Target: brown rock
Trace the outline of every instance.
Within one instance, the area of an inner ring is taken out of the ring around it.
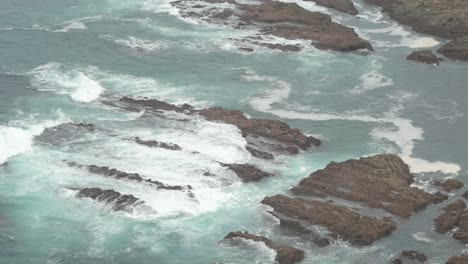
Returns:
[[[463,37],[457,38],[451,41],[447,44],[439,49],[438,48],[438,52],[444,55],[449,58],[453,59],[458,60],[468,61],[468,35],[467,37]],[[468,32],[465,33],[468,34]]]
[[[428,64],[434,64],[439,65],[440,58],[439,58],[430,50],[423,50],[419,51],[415,51],[411,53],[411,54],[407,56],[407,60],[409,60],[421,62]]]
[[[427,261],[428,258],[427,255],[424,254],[417,251],[411,250],[407,251],[402,251],[401,256],[406,258],[410,260],[416,260],[420,262],[424,262]]]
[[[304,221],[311,225],[317,225],[325,227],[331,232],[332,237],[336,238],[340,237],[355,245],[367,245],[381,238],[390,234],[396,227],[396,223],[388,218],[380,218],[365,216],[358,213],[348,208],[331,203],[311,200],[307,200],[302,198],[292,198],[281,195],[275,195],[277,196],[267,197],[261,202],[274,208],[274,212],[299,221]]]
[[[305,9],[294,3],[286,3],[274,1],[268,1],[258,5],[238,5],[244,12],[241,16],[242,20],[248,23],[257,22],[274,24],[270,28],[265,30],[266,33],[289,39],[305,39],[312,40],[315,47],[326,50],[351,51],[362,49],[374,50],[369,42],[362,39],[356,34],[352,28],[349,28],[334,22],[329,15],[317,12],[312,12]]]
[[[463,255],[461,256],[455,256],[450,258],[446,263],[447,264],[468,264],[468,255]]]
[[[448,192],[453,192],[451,191],[457,190],[463,187],[464,185],[463,183],[457,180],[453,179],[449,179],[439,185],[444,189],[444,190]]]
[[[170,143],[161,142],[154,140],[141,140],[139,137],[135,138],[135,142],[138,144],[147,146],[149,147],[162,148],[170,150],[182,150],[182,149],[179,145]]]
[[[330,8],[346,13],[353,15],[357,15],[359,13],[358,12],[353,3],[351,0],[305,0],[308,1],[312,1],[319,5],[329,8]]]
[[[106,204],[110,204],[112,209],[116,211],[127,211],[131,209],[135,206],[142,204],[144,202],[137,198],[132,195],[126,194],[122,194],[116,191],[112,190],[103,190],[99,188],[84,188],[79,191],[76,196],[80,198],[86,197]]]
[[[300,262],[304,259],[304,253],[302,250],[294,248],[289,246],[276,243],[266,237],[253,235],[246,232],[241,232],[231,232],[222,240],[230,240],[236,238],[240,238],[257,242],[261,242],[265,244],[265,245],[273,250],[277,253],[275,260],[280,264],[292,264]]]
[[[238,177],[242,179],[243,182],[256,182],[266,177],[269,177],[273,175],[271,174],[263,171],[252,165],[248,164],[222,164],[227,167],[234,172]]]
[[[462,196],[466,199],[468,199],[468,191],[464,192],[464,194]]]
[[[444,212],[435,220],[435,227],[437,232],[442,233],[446,233],[456,228],[458,228],[453,235],[454,238],[466,244],[468,243],[468,211],[464,209],[466,209],[466,202],[459,200],[450,204],[444,208]]]
[[[416,31],[449,39],[461,37],[468,33],[468,1],[462,0],[453,0],[449,1],[439,0],[413,0],[409,1],[393,0],[365,0],[366,2],[383,7],[383,12],[388,13],[391,18],[403,24],[411,26]]]
[[[292,192],[297,195],[323,197],[334,197],[360,203],[373,208],[380,208],[403,218],[409,218],[413,212],[420,210],[432,203],[439,201],[441,197],[438,195],[434,195],[410,186],[414,182],[414,177],[410,172],[408,166],[396,155],[386,154],[363,158],[357,160],[350,160],[338,163],[332,162],[326,168],[317,171],[301,181],[298,186],[293,188]]]

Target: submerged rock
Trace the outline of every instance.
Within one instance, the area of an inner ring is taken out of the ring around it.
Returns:
[[[452,236],[456,239],[465,244],[468,244],[468,210],[465,210],[467,205],[464,201],[458,200],[448,205],[444,208],[444,212],[434,221],[435,225],[436,231],[440,233],[446,233],[450,231],[455,230]]]
[[[277,253],[275,260],[280,264],[292,264],[300,262],[304,259],[304,253],[302,250],[294,248],[289,246],[276,243],[269,239],[265,237],[261,236],[253,235],[246,232],[241,232],[231,232],[222,240],[229,240],[237,238],[240,238],[257,242],[262,242],[268,247],[273,250]]]
[[[420,262],[424,262],[427,261],[428,258],[427,255],[424,254],[420,252],[414,250],[410,250],[408,251],[402,251],[401,256],[409,260],[416,260]]]
[[[272,176],[272,174],[263,171],[252,165],[248,164],[224,164],[222,165],[227,167],[231,170],[244,182],[255,182],[259,181],[263,178]]]
[[[316,225],[325,227],[330,231],[333,238],[341,238],[349,242],[354,245],[368,245],[377,240],[390,234],[396,227],[396,223],[389,218],[381,218],[365,216],[349,208],[332,203],[313,200],[308,200],[301,198],[293,198],[282,195],[275,195],[277,196],[267,197],[261,202],[274,208],[274,212],[299,221],[303,221],[310,225]]]
[[[436,56],[431,50],[422,50],[420,51],[415,51],[411,53],[411,54],[407,56],[407,60],[409,60],[416,61],[428,64],[434,64],[439,65],[439,62],[442,60]]]
[[[353,15],[357,15],[359,13],[358,12],[353,3],[351,0],[305,0],[308,1],[312,1],[321,6],[334,9],[339,11]]]
[[[464,255],[460,256],[455,256],[450,258],[446,263],[447,264],[467,264],[468,262],[468,255]]]
[[[127,211],[138,205],[145,203],[132,195],[126,194],[122,194],[116,191],[112,190],[105,190],[98,188],[84,188],[79,191],[76,196],[80,198],[88,198],[111,205],[112,210],[119,211]]]
[[[301,181],[298,186],[294,187],[292,191],[295,195],[322,197],[334,197],[360,203],[369,207],[382,209],[392,214],[405,218],[409,218],[413,213],[427,207],[430,203],[440,202],[441,199],[448,198],[440,195],[431,194],[410,185],[414,182],[414,176],[410,173],[408,165],[403,162],[397,155],[384,154],[358,159],[360,160],[350,160],[338,163],[334,162],[330,163],[324,169],[316,171],[306,178]]]
[[[143,140],[137,137],[136,139],[135,137],[135,142],[138,144],[147,146],[149,147],[162,148],[170,150],[176,150],[174,151],[182,150],[182,149],[179,145],[170,143],[161,142],[154,140]]]
[[[245,12],[239,17],[244,21],[248,23],[258,22],[272,24],[271,26],[266,27],[264,32],[270,34],[288,39],[299,39],[312,40],[312,44],[319,49],[342,51],[352,51],[360,49],[364,49],[373,50],[371,44],[358,36],[353,29],[339,24],[333,21],[329,15],[317,12],[312,12],[305,9],[294,3],[288,3],[273,1],[267,1],[257,5],[239,5],[239,8]]]

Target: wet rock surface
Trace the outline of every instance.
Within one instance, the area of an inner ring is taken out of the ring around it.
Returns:
[[[331,232],[330,236],[336,239],[341,238],[349,242],[354,245],[368,245],[377,240],[390,234],[396,227],[396,223],[389,218],[381,218],[365,216],[349,208],[335,204],[331,202],[325,202],[314,200],[308,200],[301,198],[293,198],[282,195],[275,195],[277,196],[267,197],[261,202],[274,208],[274,213],[280,214],[298,221],[303,221],[310,225],[316,225],[325,227]]]
[[[439,51],[438,52],[444,55],[449,58],[456,60],[468,61],[468,36],[466,37],[462,37],[455,39],[451,41],[446,45],[437,50]],[[465,33],[468,34],[468,32]]]
[[[353,15],[357,15],[358,11],[351,0],[305,0],[314,2],[318,5],[337,10],[346,13]]]
[[[154,140],[143,140],[137,137],[136,139],[135,137],[135,142],[138,144],[148,146],[148,147],[163,148],[165,149],[177,151],[178,150],[182,150],[182,149],[179,145],[170,143],[161,142]]]
[[[388,13],[391,18],[403,24],[411,26],[415,31],[453,40],[448,44],[437,51],[452,59],[464,60],[468,60],[468,39],[466,36],[468,33],[468,1],[462,0],[445,1],[441,0],[419,0],[405,1],[383,0],[364,0],[368,3],[378,5],[382,7],[384,12]]]
[[[407,56],[407,60],[415,61],[424,63],[429,64],[434,64],[439,65],[441,60],[441,59],[436,56],[431,50],[422,50],[420,51],[415,51],[411,53],[411,54]]]
[[[144,182],[153,185],[155,185],[157,189],[181,191],[186,190],[190,193],[191,187],[190,185],[186,186],[174,185],[168,185],[163,183],[159,181],[148,179],[143,178],[140,174],[136,173],[129,173],[118,170],[114,168],[110,168],[106,166],[88,165],[82,165],[75,162],[67,162],[68,165],[72,167],[85,168],[91,173],[99,175],[106,177],[109,177],[117,179],[121,179],[138,182]]]
[[[467,264],[468,262],[468,255],[464,255],[460,256],[455,256],[450,258],[446,263],[447,264]]]
[[[223,166],[227,167],[231,170],[244,182],[255,182],[259,181],[264,178],[267,177],[274,176],[270,173],[268,173],[263,171],[252,165],[248,164],[223,164]]]
[[[455,230],[452,236],[454,238],[465,244],[468,244],[468,210],[466,210],[466,204],[463,200],[458,200],[446,206],[443,210],[444,211],[434,222],[436,231],[440,233],[446,233],[450,231]]]
[[[352,28],[347,27],[334,22],[329,15],[317,12],[312,12],[305,9],[294,3],[286,3],[274,1],[269,1],[256,5],[239,5],[239,8],[244,11],[240,18],[247,23],[251,24],[255,22],[275,24],[265,28],[264,32],[281,37],[295,40],[300,39],[311,40],[313,45],[320,49],[342,51],[352,51],[360,49],[364,49],[373,50],[371,44],[357,35]]]
[[[413,250],[409,250],[407,251],[402,251],[402,252],[399,257],[399,258],[394,259],[392,262],[392,264],[400,264],[405,263],[404,260],[411,261],[417,261],[421,263],[427,262],[428,256],[420,252]]]
[[[431,204],[447,198],[442,195],[436,195],[428,193],[410,185],[414,182],[414,176],[410,173],[409,168],[397,155],[384,154],[358,159],[360,160],[350,160],[338,163],[332,162],[323,169],[313,173],[308,177],[302,180],[299,185],[293,188],[292,192],[297,195],[320,197],[320,198],[331,197],[348,200],[362,204],[372,208],[379,208],[397,216],[404,218],[409,218],[413,213],[422,209]]]
[[[126,211],[131,210],[135,206],[142,204],[144,202],[140,200],[132,195],[126,194],[122,194],[116,191],[112,190],[105,190],[98,188],[84,188],[79,191],[76,196],[79,198],[89,198],[99,202],[101,202],[111,206],[111,209],[117,211]]]
[[[436,181],[435,180],[434,185],[442,187],[446,192],[451,192],[462,188],[464,185],[463,183],[455,179],[449,179],[443,182],[441,181]]]
[[[149,113],[160,113],[164,111],[173,111],[193,115],[198,115],[203,117],[210,121],[214,121],[221,122],[233,125],[239,128],[243,137],[245,137],[249,144],[248,151],[257,158],[272,159],[273,155],[269,152],[280,152],[292,154],[296,154],[301,150],[306,150],[314,146],[319,146],[321,141],[313,137],[304,135],[300,130],[291,127],[284,122],[278,120],[260,119],[247,118],[243,112],[235,110],[228,110],[220,107],[216,107],[201,109],[197,109],[187,104],[179,106],[154,99],[144,98],[136,98],[124,97],[116,101],[103,101],[103,103],[136,112],[145,111]],[[177,148],[175,145],[171,147]],[[144,142],[140,140],[141,143],[146,143]]]
[[[300,262],[304,259],[304,252],[299,249],[285,245],[276,243],[269,239],[265,237],[261,236],[253,235],[246,232],[241,232],[231,232],[222,240],[230,240],[238,238],[264,243],[265,245],[273,250],[277,253],[275,260],[280,264],[292,264]]]

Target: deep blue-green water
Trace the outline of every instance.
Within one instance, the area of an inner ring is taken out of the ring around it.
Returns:
[[[433,191],[428,183],[431,179],[455,177],[467,184],[468,150],[467,146],[468,114],[468,64],[446,60],[439,66],[412,63],[405,60],[406,55],[418,48],[435,49],[446,41],[418,34],[389,20],[377,9],[356,1],[361,14],[356,18],[320,8],[309,2],[295,1],[306,8],[331,13],[338,22],[354,27],[377,48],[375,52],[346,54],[322,51],[309,47],[298,53],[285,53],[258,47],[251,53],[239,51],[235,40],[253,34],[255,30],[243,30],[182,18],[167,0],[41,0],[0,0],[0,164],[0,250],[0,264],[49,263],[117,264],[142,263],[274,263],[274,253],[261,245],[230,246],[219,242],[229,231],[244,230],[263,235],[305,250],[306,258],[303,263],[326,264],[385,263],[401,250],[411,248],[423,251],[431,257],[430,263],[443,263],[449,256],[461,253],[464,247],[449,236],[434,233],[431,222],[444,204],[433,206],[400,223],[399,230],[370,247],[356,248],[342,241],[324,249],[281,233],[276,222],[259,203],[264,196],[285,192],[302,178],[333,160],[338,161],[383,152],[399,153],[418,178],[418,186]],[[292,157],[279,157],[273,162],[253,160],[244,147],[246,143],[235,127],[192,118],[182,122],[172,112],[160,117],[148,118],[104,105],[99,101],[123,96],[145,96],[175,103],[188,103],[201,107],[214,105],[243,111],[253,117],[280,119],[324,141],[322,146]],[[180,192],[156,191],[144,185],[100,177],[66,165],[63,160],[116,168],[170,184],[192,185],[196,200]],[[73,188],[99,187],[132,194],[144,200],[147,206],[131,213],[116,213],[97,203],[76,198]],[[243,163],[250,161],[277,175],[259,183],[244,184],[217,162]],[[38,137],[45,129],[65,122],[84,122],[96,124],[98,130],[93,133],[65,133],[46,138]],[[175,143],[183,147],[184,151],[176,152],[137,145],[127,139],[135,136]],[[216,177],[203,176],[206,169]]]

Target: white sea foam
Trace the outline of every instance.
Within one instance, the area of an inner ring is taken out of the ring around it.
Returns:
[[[68,69],[59,63],[52,62],[40,66],[34,69],[30,73],[32,76],[32,85],[40,91],[49,91],[61,94],[68,94],[74,101],[87,103],[98,99],[104,89],[98,81],[92,79],[88,75],[81,71],[73,69]]]
[[[372,70],[372,71],[362,74],[359,79],[360,79],[361,83],[354,87],[350,92],[359,94],[367,91],[372,90],[379,88],[395,85],[392,79],[383,75],[376,70]]]
[[[107,40],[112,41],[119,45],[125,46],[140,52],[153,53],[157,52],[164,48],[168,47],[172,44],[171,43],[167,41],[154,41],[142,39],[130,36],[126,39],[116,39],[109,35],[101,35],[100,38],[103,39]]]
[[[429,243],[433,242],[433,240],[428,237],[426,233],[422,232],[418,232],[416,233],[412,233],[411,235],[415,240],[424,242]]]
[[[374,29],[364,29],[360,30],[366,34],[381,34],[399,37],[398,42],[392,41],[375,41],[376,45],[380,47],[398,47],[421,48],[428,48],[433,47],[439,44],[439,41],[431,37],[426,36],[422,36],[415,33],[409,31],[402,26],[396,23],[393,23],[389,26],[384,28]]]
[[[396,144],[400,150],[399,154],[404,161],[410,166],[412,172],[418,173],[439,171],[443,173],[452,174],[458,173],[461,169],[458,164],[448,163],[440,161],[431,162],[418,158],[412,157],[414,146],[417,141],[423,140],[423,129],[419,127],[414,126],[412,120],[406,119],[399,117],[395,114],[399,107],[391,110],[382,117],[376,117],[365,115],[358,115],[350,113],[337,114],[313,112],[309,113],[280,109],[275,109],[271,106],[289,97],[291,87],[279,87],[268,91],[268,95],[263,94],[250,100],[250,105],[256,110],[273,114],[283,118],[294,119],[312,120],[317,121],[335,120],[358,121],[368,123],[375,123],[379,125],[370,132],[372,137],[378,140],[387,140]],[[393,128],[388,128],[388,124],[393,125]]]

